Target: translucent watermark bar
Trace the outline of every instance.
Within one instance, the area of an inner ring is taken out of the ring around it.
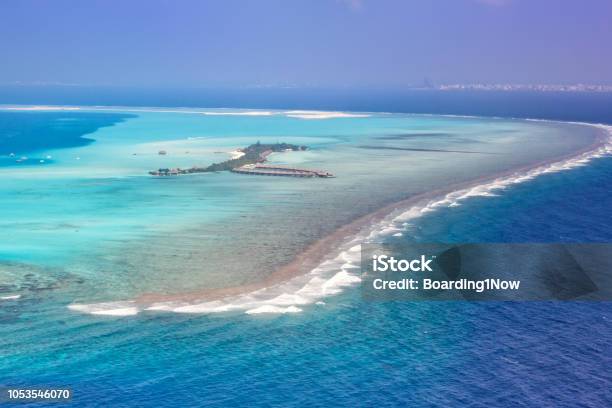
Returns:
[[[362,244],[361,263],[362,291],[363,299],[376,301],[395,300],[417,301],[422,300],[588,300],[596,301],[612,300],[612,244],[546,244],[542,243],[514,244],[499,243],[457,244],[431,243],[423,244]]]

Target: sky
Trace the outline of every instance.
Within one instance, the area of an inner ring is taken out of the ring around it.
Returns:
[[[121,86],[312,87],[398,87],[422,84],[426,77],[435,84],[456,83],[577,83],[612,84],[612,0],[207,0],[0,0],[0,84],[48,84]]]

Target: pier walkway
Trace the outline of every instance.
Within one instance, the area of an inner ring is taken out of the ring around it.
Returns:
[[[232,172],[241,174],[256,175],[274,176],[297,177],[309,177],[330,178],[335,176],[327,171],[307,169],[305,169],[273,165],[250,164],[244,166],[238,167],[231,170]]]

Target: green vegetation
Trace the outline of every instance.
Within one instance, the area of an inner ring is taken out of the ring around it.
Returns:
[[[295,151],[306,150],[306,146],[299,146],[285,143],[267,144],[262,144],[258,142],[241,150],[245,154],[239,158],[229,160],[219,163],[215,163],[203,169],[204,172],[223,171],[229,170],[249,164],[254,164],[264,162],[268,154],[275,152],[280,152],[288,150]]]
[[[227,171],[246,165],[265,162],[268,155],[274,152],[293,151],[302,151],[308,148],[305,146],[300,146],[286,143],[264,144],[258,142],[240,150],[245,154],[239,158],[233,159],[218,163],[211,164],[210,166],[202,168],[198,167],[194,167],[187,169],[176,168],[176,169],[161,168],[156,171],[148,172],[152,175],[162,176],[208,172]]]

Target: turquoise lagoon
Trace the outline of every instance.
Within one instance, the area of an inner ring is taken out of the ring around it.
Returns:
[[[355,265],[362,239],[451,242],[611,242],[609,182],[612,172],[609,144],[578,154],[606,129],[591,126],[520,120],[377,114],[352,115],[224,110],[106,108],[71,110],[0,110],[0,259],[0,386],[72,388],[71,406],[296,406],[459,406],[477,402],[489,406],[605,406],[610,400],[610,306],[605,302],[363,302]],[[390,216],[367,226],[312,272],[268,289],[216,302],[168,302],[140,305],[131,301],[143,293],[176,293],[257,281],[290,260],[310,243],[361,216],[424,191],[423,201],[401,204]],[[328,169],[338,178],[316,180],[255,177],[223,173],[159,179],[145,173],[160,166],[187,166],[224,160],[231,150],[258,141],[305,143],[311,150],[273,155],[273,162]],[[36,139],[35,149],[5,138]]]
[[[131,301],[144,293],[171,294],[257,282],[290,261],[312,243],[363,215],[418,194],[428,194],[432,200],[461,183],[480,185],[507,171],[522,176],[531,168],[566,157],[593,144],[604,130],[579,124],[502,119],[374,113],[345,114],[328,112],[129,108],[86,108],[48,111],[42,110],[7,110],[21,115],[18,120],[39,122],[37,131],[44,134],[46,126],[56,132],[48,147],[34,143],[31,151],[15,155],[36,157],[17,163],[7,150],[0,152],[5,165],[0,167],[1,227],[4,234],[0,248],[0,283],[5,297],[54,298],[67,314],[78,312],[112,315],[172,312],[295,312],[358,282],[354,260],[359,256],[355,237],[345,237],[347,244],[343,252],[334,254],[311,275],[300,277],[274,288],[228,301],[137,305]],[[260,141],[264,143],[283,142],[308,145],[308,151],[272,154],[270,162],[331,171],[338,177],[331,179],[273,178],[222,173],[163,178],[150,177],[146,172],[161,167],[186,167],[227,160],[230,151]],[[77,128],[90,141],[56,148],[64,132],[74,138],[75,128],[65,123],[81,123]],[[406,213],[400,224],[371,226],[379,232],[398,234],[407,226]],[[88,128],[80,122],[91,121],[91,115],[103,123]]]

